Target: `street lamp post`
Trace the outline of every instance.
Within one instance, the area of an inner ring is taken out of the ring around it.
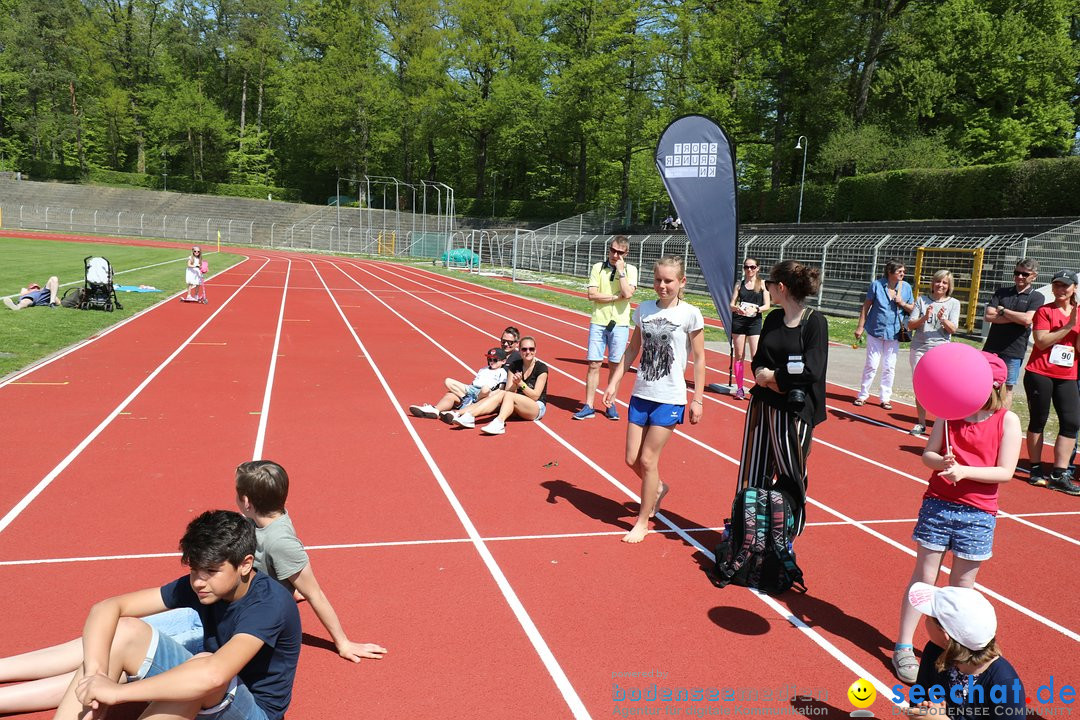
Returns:
[[[492,173],[492,217],[495,218],[496,192],[497,184],[497,180],[498,172],[493,170]]]
[[[335,201],[336,209],[336,221],[338,238],[340,243],[341,226],[340,205],[340,185],[341,177],[337,177]]]
[[[801,224],[801,213],[803,202],[803,195],[805,183],[805,177],[806,161],[808,146],[808,139],[804,136],[799,136],[795,150],[803,149],[803,153],[802,170],[799,201],[797,217],[797,224]]]

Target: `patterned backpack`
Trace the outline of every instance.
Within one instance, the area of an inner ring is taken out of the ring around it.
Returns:
[[[715,566],[710,574],[712,584],[722,588],[732,584],[755,588],[768,595],[777,595],[793,587],[806,593],[802,570],[797,565],[792,548],[795,532],[795,524],[790,502],[783,491],[749,487],[738,492],[733,503],[731,518],[726,519],[721,541],[715,552]]]

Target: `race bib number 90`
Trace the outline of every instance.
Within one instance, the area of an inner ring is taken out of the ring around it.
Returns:
[[[1065,367],[1073,367],[1075,359],[1075,351],[1074,347],[1067,345],[1054,345],[1051,350],[1049,358],[1049,362],[1054,365]]]

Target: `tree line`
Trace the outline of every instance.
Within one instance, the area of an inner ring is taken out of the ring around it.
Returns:
[[[826,183],[857,174],[909,167],[952,167],[1076,154],[1080,112],[1080,9],[1075,0],[357,0],[0,0],[0,169],[19,169],[33,163],[190,177],[194,180],[297,187],[312,201],[333,193],[337,179],[373,175],[446,182],[461,196],[594,203],[623,208],[663,200],[663,189],[652,163],[656,141],[667,122],[688,112],[709,115],[726,129],[736,145],[740,186],[761,191],[799,183],[805,141],[808,181]]]

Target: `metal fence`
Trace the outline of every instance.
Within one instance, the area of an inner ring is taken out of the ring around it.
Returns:
[[[884,264],[895,257],[914,272],[919,248],[935,250],[925,254],[921,291],[928,291],[928,279],[937,269],[953,269],[966,289],[978,288],[971,311],[978,314],[996,288],[1013,283],[1012,270],[1019,258],[1032,257],[1040,262],[1046,280],[1051,272],[1061,268],[1080,269],[1080,221],[1028,239],[1020,234],[973,236],[947,235],[849,234],[816,235],[810,234],[751,235],[740,238],[738,258],[753,257],[766,268],[780,261],[791,259],[822,268],[822,285],[816,298],[811,298],[809,303],[833,315],[857,316],[870,282],[883,274]],[[454,243],[477,252],[482,266],[515,275],[520,271],[586,278],[593,262],[603,259],[612,234],[557,235],[554,225],[534,231],[456,233]],[[630,235],[629,261],[645,272],[663,255],[673,254],[685,257],[688,290],[705,293],[709,291],[687,235],[678,234]],[[977,249],[982,262],[976,270],[970,259]],[[979,326],[981,317],[972,324]]]
[[[221,242],[249,246],[435,259],[452,248],[466,248],[476,253],[481,267],[518,277],[519,271],[586,278],[592,264],[605,256],[605,248],[611,239],[609,215],[603,210],[587,213],[532,231],[452,230],[445,217],[391,211],[325,208],[297,222],[270,222],[258,219],[219,219],[190,216],[18,205],[3,207],[4,227],[158,238],[205,243]],[[1019,234],[982,236],[894,234],[754,234],[740,237],[738,258],[753,257],[766,267],[789,258],[822,268],[823,285],[811,304],[832,314],[853,316],[859,312],[869,282],[882,274],[885,261],[896,257],[913,270],[920,247],[937,249],[923,275],[933,274],[935,263],[950,263],[948,251],[982,250],[978,277],[963,276],[966,286],[979,289],[975,308],[982,308],[996,287],[1012,283],[1011,272],[1017,260],[1028,256],[1039,261],[1045,281],[1058,268],[1080,269],[1080,225],[1078,221],[1029,238]],[[709,290],[686,234],[631,235],[629,260],[646,273],[658,258],[670,254],[684,256],[689,290],[705,293]],[[955,252],[958,258],[971,253]]]
[[[362,254],[384,254],[436,257],[452,245],[452,222],[444,215],[333,207],[324,208],[298,221],[278,222],[257,219],[213,218],[185,215],[170,215],[117,210],[105,210],[27,205],[3,206],[3,226],[46,231],[158,238],[210,244],[218,240],[228,244],[275,248],[303,249]]]

